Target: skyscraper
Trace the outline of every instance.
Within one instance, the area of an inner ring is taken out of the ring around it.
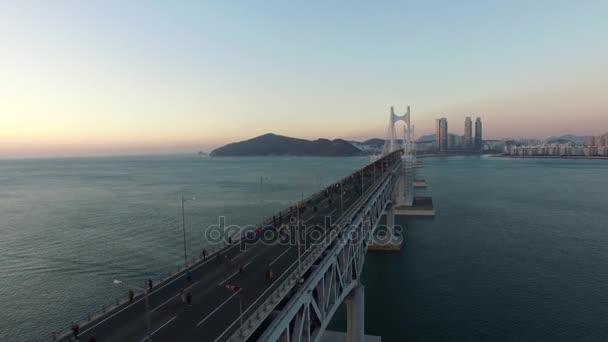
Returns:
[[[458,148],[457,141],[457,136],[454,134],[448,134],[448,150],[453,151],[457,149]]]
[[[436,149],[439,152],[446,152],[448,149],[448,133],[447,118],[441,118],[436,120],[436,135],[435,139]]]
[[[481,150],[482,148],[482,125],[481,118],[477,116],[475,123],[475,149],[477,150]]]
[[[471,117],[466,117],[465,119],[464,128],[463,145],[463,149],[468,150],[472,149],[473,145],[472,130],[472,122]]]

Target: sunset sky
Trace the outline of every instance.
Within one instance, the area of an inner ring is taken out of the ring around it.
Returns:
[[[451,132],[461,134],[465,115],[483,117],[485,137],[542,137],[565,134],[598,134],[608,132],[608,2],[604,1],[225,1],[56,1],[4,1],[0,5],[0,158],[143,153],[194,152],[269,132],[312,139],[319,137],[357,139],[384,136],[391,104],[401,113],[410,104],[417,135],[433,133],[435,117],[447,117]]]

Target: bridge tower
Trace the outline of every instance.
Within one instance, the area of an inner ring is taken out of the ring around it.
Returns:
[[[385,143],[383,147],[382,156],[385,156],[401,148],[408,148],[409,150],[411,144],[410,140],[411,136],[410,115],[410,108],[408,105],[406,114],[401,115],[397,115],[394,110],[394,107],[391,107],[390,112],[389,123],[386,136]],[[397,136],[395,124],[401,121],[405,123],[404,129],[407,133],[404,136],[404,140],[402,146],[398,146],[397,141]]]
[[[389,124],[385,141],[382,153],[383,156],[391,153],[399,149],[403,149],[401,176],[396,183],[394,195],[391,206],[386,210],[387,226],[391,231],[394,227],[395,206],[403,206],[410,207],[413,205],[414,193],[414,161],[413,156],[415,149],[413,142],[413,127],[411,124],[411,117],[410,106],[407,106],[407,111],[402,115],[397,115],[394,110],[394,106],[390,108]],[[399,122],[404,122],[402,144],[397,144],[396,129],[395,125]]]

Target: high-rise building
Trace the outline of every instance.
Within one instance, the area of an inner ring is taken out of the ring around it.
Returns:
[[[471,117],[466,117],[465,119],[464,128],[463,145],[463,149],[468,150],[472,149],[473,145],[472,136],[472,122]]]
[[[481,150],[482,148],[482,125],[481,118],[477,116],[475,123],[475,144],[474,148],[477,150]]]
[[[457,136],[454,134],[448,134],[448,150],[452,150],[451,151],[458,149],[457,140]]]
[[[444,152],[448,150],[448,127],[446,118],[436,119],[436,135],[435,139],[436,149],[439,152]]]
[[[591,145],[594,146],[599,147],[608,146],[608,133],[605,134],[600,136],[593,136],[592,139]]]

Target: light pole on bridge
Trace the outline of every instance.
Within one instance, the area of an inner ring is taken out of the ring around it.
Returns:
[[[259,197],[260,213],[262,216],[261,221],[263,222],[265,217],[264,210],[264,189],[263,184],[264,186],[264,181],[268,182],[271,178],[267,176],[260,176],[260,192]]]
[[[301,271],[301,260],[300,241],[300,233],[299,229],[300,223],[300,205],[303,203],[301,202],[297,204],[297,213],[296,218],[297,218],[295,230],[296,236],[296,242],[298,254],[298,267]]]
[[[341,217],[344,213],[343,208],[343,186],[342,181],[341,179],[339,184],[340,186],[340,215]]]
[[[183,237],[184,257],[184,265],[186,268],[187,264],[187,253],[186,234],[185,211],[185,204],[187,201],[196,200],[196,198],[194,197],[188,198],[184,198],[184,196],[181,197],[182,209],[182,219]]]

